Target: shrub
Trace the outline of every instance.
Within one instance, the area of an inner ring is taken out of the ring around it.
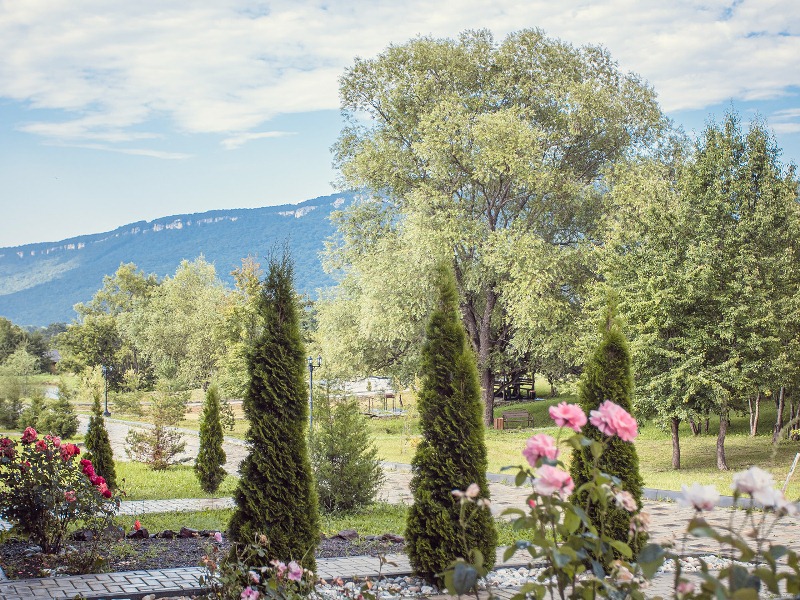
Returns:
[[[310,445],[312,463],[320,506],[324,512],[345,511],[355,510],[373,501],[384,479],[376,448],[371,440],[365,417],[360,412],[358,402],[354,397],[332,400],[328,389],[326,393],[320,394],[315,402],[315,425]]]
[[[586,413],[596,410],[606,401],[611,401],[630,413],[633,382],[631,371],[631,360],[627,342],[615,317],[613,304],[607,308],[601,334],[603,338],[586,364],[579,389],[579,403]],[[598,505],[580,491],[581,486],[591,480],[595,462],[588,445],[574,450],[570,471],[576,490],[570,501],[586,508],[592,523],[613,539],[623,542],[628,540],[630,516],[623,508],[613,506],[601,515],[598,511]],[[639,510],[642,506],[642,493],[643,481],[639,471],[638,457],[634,444],[615,436],[607,441],[607,445],[597,466],[601,471],[619,479],[621,488],[631,493]],[[605,436],[590,422],[583,433],[590,440],[602,440]],[[642,533],[630,543],[635,556],[648,538]]]
[[[80,451],[74,444],[62,443],[59,438],[48,435],[40,439],[33,427],[24,431],[20,444],[5,437],[0,440],[0,481],[3,485],[0,494],[0,514],[14,524],[14,530],[26,535],[46,553],[57,553],[69,528],[75,524],[98,531],[111,523],[119,502],[102,478],[96,475],[89,460],[76,461]]]
[[[169,383],[163,383],[161,389],[153,395],[147,414],[152,427],[140,430],[131,429],[126,437],[127,450],[132,459],[148,464],[153,470],[163,470],[174,464],[189,462],[190,457],[178,458],[185,449],[185,444],[180,433],[174,428],[184,416],[190,392],[172,390]]]
[[[227,460],[223,447],[223,433],[220,416],[220,395],[217,384],[212,384],[207,391],[200,422],[199,441],[199,449],[194,468],[198,478],[201,488],[208,493],[215,493],[226,476],[223,466]]]
[[[236,507],[229,526],[232,540],[239,544],[248,544],[260,534],[267,534],[269,558],[279,560],[302,560],[307,567],[314,569],[314,551],[319,541],[318,505],[305,438],[308,425],[307,386],[305,380],[305,354],[299,330],[298,311],[292,286],[292,267],[290,259],[284,254],[282,259],[270,258],[267,276],[259,297],[260,332],[248,357],[249,383],[243,406],[250,423],[246,436],[250,452],[240,466],[240,479],[235,495]]]
[[[470,483],[476,483],[482,497],[488,498],[488,486],[486,478],[487,461],[476,362],[472,350],[468,347],[465,332],[458,313],[458,302],[454,276],[449,268],[441,266],[437,273],[440,280],[436,304],[428,322],[422,356],[422,386],[419,398],[419,407],[422,438],[412,462],[413,474],[411,484],[414,503],[409,512],[406,530],[406,546],[411,564],[416,572],[430,581],[438,581],[438,575],[458,557],[469,558],[470,549],[477,548],[483,556],[488,569],[494,564],[497,536],[490,512],[474,505],[462,507],[451,492],[455,489],[465,489]],[[462,508],[467,512],[462,519],[470,525],[465,533],[459,526]]]
[[[104,386],[103,377],[100,367],[95,367],[84,373],[81,384],[83,392],[92,398],[92,415],[89,421],[85,442],[87,457],[93,464],[96,474],[103,477],[111,489],[115,489],[117,484],[115,467],[113,457],[113,452],[102,414],[101,402]]]
[[[38,424],[39,419],[45,411],[47,400],[43,394],[36,394],[30,399],[30,403],[20,412],[17,423],[20,431],[23,431],[29,427],[41,430]]]

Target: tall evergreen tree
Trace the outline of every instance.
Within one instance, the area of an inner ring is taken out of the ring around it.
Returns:
[[[83,383],[91,394],[93,399],[92,415],[90,419],[85,440],[85,446],[87,450],[87,458],[92,461],[96,474],[104,478],[109,488],[116,489],[116,475],[112,449],[102,413],[101,400],[103,382],[99,367],[93,367],[88,373]]]
[[[425,342],[422,353],[422,387],[419,398],[419,404],[422,438],[412,462],[413,474],[411,484],[414,503],[409,512],[406,529],[407,551],[414,571],[432,582],[458,557],[469,558],[469,550],[477,547],[483,554],[486,566],[490,568],[494,561],[497,536],[490,511],[470,503],[466,510],[479,512],[471,516],[464,540],[459,523],[460,502],[451,494],[454,489],[464,490],[472,483],[479,484],[481,497],[489,498],[489,491],[486,476],[487,462],[482,411],[475,356],[467,344],[465,331],[460,319],[455,279],[451,269],[441,265],[437,270],[438,282],[438,296],[427,326]]]
[[[207,391],[200,424],[199,439],[200,447],[194,468],[202,489],[210,494],[216,492],[227,474],[222,466],[226,463],[226,455],[223,448],[223,432],[220,417],[220,396],[219,389],[216,384],[212,384]]]
[[[616,305],[610,300],[605,313],[600,342],[586,364],[579,390],[579,402],[587,415],[606,401],[611,401],[631,413],[632,407],[633,379],[631,369],[631,357],[627,342],[616,316]],[[608,438],[589,422],[582,431],[588,438],[605,441],[606,447],[596,466],[600,471],[620,479],[624,490],[629,491],[636,501],[637,507],[641,510],[643,481],[640,474],[638,457],[634,444],[616,437]],[[589,503],[587,512],[596,528],[613,539],[628,542],[631,514],[622,508],[613,505],[608,507],[608,512],[601,514],[597,505]],[[578,489],[592,478],[594,459],[588,447],[574,451],[569,470],[576,486],[571,501],[583,507],[588,505],[586,495]],[[630,545],[635,555],[647,539],[643,534],[632,540]]]
[[[314,552],[319,540],[318,504],[305,437],[308,425],[307,386],[305,380],[305,355],[300,333],[298,311],[292,285],[293,266],[285,253],[282,258],[270,257],[268,273],[260,294],[259,307],[262,329],[248,357],[249,386],[242,406],[251,424],[246,436],[251,451],[240,467],[240,480],[235,496],[236,506],[229,528],[231,537],[237,543],[251,543],[258,533],[268,537],[268,559],[300,559],[304,567],[315,568]]]

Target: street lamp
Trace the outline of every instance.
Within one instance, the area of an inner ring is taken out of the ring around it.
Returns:
[[[110,372],[113,371],[113,367],[111,366],[102,365],[101,369],[105,380],[105,410],[103,414],[106,417],[112,416],[108,409],[108,377]]]
[[[309,356],[307,360],[309,371],[309,431],[311,432],[313,425],[313,373],[315,369],[321,367],[322,360],[321,355],[317,357],[316,365],[314,361],[313,357]]]

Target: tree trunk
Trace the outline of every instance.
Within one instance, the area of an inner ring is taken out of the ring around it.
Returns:
[[[554,398],[558,395],[558,391],[555,383],[556,381],[555,377],[551,376],[548,376],[548,382],[550,386],[550,398]]]
[[[672,448],[672,465],[673,469],[678,470],[681,468],[680,459],[680,450],[679,429],[680,419],[674,416],[671,420]]]
[[[690,417],[689,422],[691,431],[694,436],[699,436],[701,432],[701,425],[695,421],[693,417]]]
[[[709,419],[708,416],[705,420],[705,424],[704,429],[705,434],[708,434],[709,432],[710,417]]]
[[[750,433],[750,437],[755,437],[757,434],[757,430],[759,421],[759,417],[761,397],[761,393],[759,390],[754,400],[753,398],[748,398]]]
[[[717,466],[719,470],[727,471],[728,467],[726,461],[724,444],[728,426],[728,421],[729,417],[727,411],[720,415],[719,433],[717,438],[716,447],[716,454]]]
[[[484,423],[488,426],[492,426],[494,421],[493,413],[494,403],[494,373],[492,369],[487,366],[480,367],[480,378],[485,411],[484,414]]]
[[[773,430],[773,439],[772,437],[773,444],[778,441],[783,424],[783,420],[785,407],[785,387],[781,385],[776,402],[776,421]]]

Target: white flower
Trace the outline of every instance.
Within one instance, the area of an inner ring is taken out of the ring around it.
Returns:
[[[713,509],[719,499],[719,494],[714,486],[704,486],[698,483],[693,483],[691,487],[682,486],[682,493],[678,500],[679,504],[683,506],[691,506],[698,510],[709,510]]]
[[[766,491],[774,487],[774,479],[770,473],[753,465],[747,470],[734,474],[731,488],[740,493],[749,494],[755,498],[756,494],[762,491]]]
[[[786,499],[782,491],[772,488],[755,491],[752,497],[766,508],[772,508],[776,511],[791,516],[796,516],[798,513],[798,506]]]

